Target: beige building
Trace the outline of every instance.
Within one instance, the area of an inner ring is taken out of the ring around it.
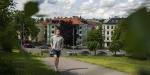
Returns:
[[[125,18],[111,18],[106,20],[105,20],[102,25],[102,32],[104,39],[104,47],[107,48],[108,48],[110,44],[112,41],[112,36],[114,32],[114,30],[116,26],[120,21],[124,19]]]
[[[35,25],[40,29],[40,30],[37,36],[37,42],[44,42],[45,40],[44,35],[45,37],[45,26],[41,23],[39,23]]]

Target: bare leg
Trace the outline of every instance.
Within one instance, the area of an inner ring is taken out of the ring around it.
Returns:
[[[56,56],[58,55],[54,55],[55,60],[54,61],[55,67],[55,71],[57,71],[59,63],[59,57]]]
[[[55,60],[55,64],[56,68],[58,68],[59,62],[59,58],[58,56]]]

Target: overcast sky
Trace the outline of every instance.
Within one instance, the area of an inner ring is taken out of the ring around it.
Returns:
[[[39,4],[40,11],[37,13],[40,14],[47,15],[49,17],[66,16],[81,16],[85,18],[107,18],[115,16],[127,16],[131,9],[132,10],[141,6],[141,4],[145,2],[146,0],[36,0],[38,1],[40,5]],[[17,3],[16,5],[16,9],[21,10],[23,10],[24,5],[27,1],[31,1],[29,0],[13,0]],[[147,0],[147,1],[149,5],[150,1],[150,0]]]

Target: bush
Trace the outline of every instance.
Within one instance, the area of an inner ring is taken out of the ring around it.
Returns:
[[[143,68],[139,70],[138,75],[150,75],[150,69],[146,68]]]
[[[15,47],[13,46],[17,45],[17,43],[16,39],[17,41],[15,29],[13,24],[8,26],[7,26],[3,32],[1,32],[0,39],[0,44],[2,48],[2,50],[9,52],[11,52],[11,50]]]
[[[13,59],[12,61],[12,56],[11,59],[8,59],[8,57],[4,57],[3,54],[1,52],[2,55],[0,55],[0,75],[15,75],[15,73],[12,63]]]

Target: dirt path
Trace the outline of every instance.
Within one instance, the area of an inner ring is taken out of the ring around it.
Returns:
[[[62,57],[60,58],[60,62],[59,69],[60,75],[128,75],[128,74],[114,70],[106,68],[91,64],[83,62],[82,62],[68,58]],[[53,60],[53,58],[49,57],[45,58],[42,58],[42,60],[44,63],[45,64],[49,66],[51,66],[52,70],[53,68],[53,63],[54,65]]]

